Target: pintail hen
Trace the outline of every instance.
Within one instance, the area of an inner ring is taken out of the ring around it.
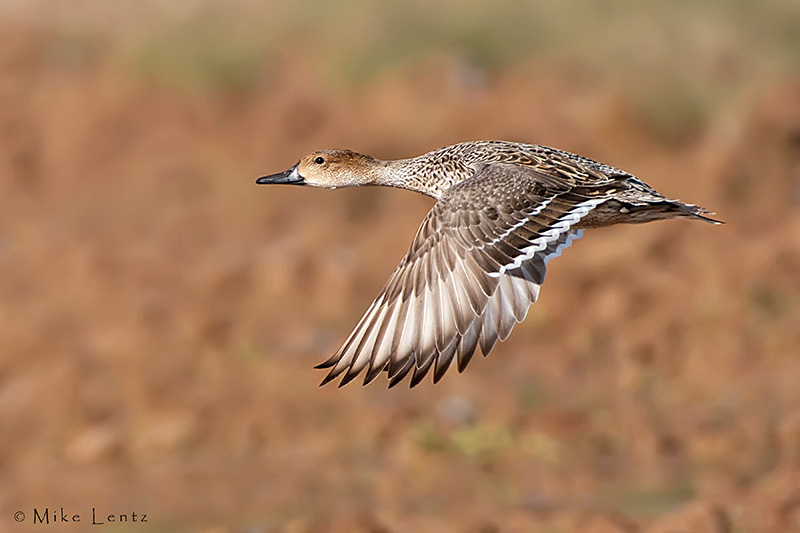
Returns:
[[[506,339],[515,323],[523,320],[531,303],[536,301],[545,276],[546,263],[582,235],[582,230],[620,223],[641,223],[668,218],[690,218],[718,224],[704,208],[667,198],[628,172],[575,154],[543,146],[502,141],[481,141],[456,144],[410,159],[385,161],[348,150],[327,150],[310,153],[285,172],[257,178],[257,184],[292,184],[331,188],[368,185],[381,185],[418,191],[437,200],[417,231],[409,250],[342,347],[318,368],[330,369],[322,384],[341,376],[340,387],[364,373],[364,385],[386,370],[391,388],[411,373],[410,386],[416,386],[432,368],[434,384],[440,380],[455,359],[459,373],[464,370],[478,347],[487,356],[497,341]]]

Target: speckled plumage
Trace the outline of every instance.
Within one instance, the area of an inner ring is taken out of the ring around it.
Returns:
[[[580,156],[543,146],[500,141],[481,141],[456,144],[411,159],[383,161],[347,150],[314,152],[284,173],[259,178],[258,183],[292,183],[334,188],[341,186],[380,185],[410,189],[438,199],[422,223],[408,252],[342,347],[318,368],[330,369],[322,384],[341,376],[340,387],[364,373],[364,385],[386,370],[391,387],[411,373],[410,386],[417,385],[432,368],[434,383],[439,381],[454,360],[462,372],[478,348],[486,356],[498,340],[506,340],[514,324],[523,320],[531,303],[536,301],[548,261],[582,235],[582,229],[679,217],[695,218],[716,223],[703,208],[668,199],[628,172]]]

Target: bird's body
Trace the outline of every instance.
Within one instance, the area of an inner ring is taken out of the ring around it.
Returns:
[[[392,387],[410,373],[413,387],[433,368],[434,382],[438,382],[454,360],[462,372],[479,346],[486,356],[499,338],[505,341],[514,324],[523,320],[531,303],[535,302],[544,279],[546,263],[583,234],[581,230],[621,223],[637,223],[684,216],[716,223],[705,209],[667,198],[627,172],[581,156],[542,146],[501,141],[479,141],[456,144],[410,159],[383,161],[347,150],[320,151],[308,155],[286,172],[260,178],[257,183],[292,183],[334,188],[342,186],[379,185],[410,189],[438,199],[414,237],[410,249],[343,346],[318,368],[330,368],[324,384],[342,375],[340,387],[365,372],[364,385],[386,370]]]

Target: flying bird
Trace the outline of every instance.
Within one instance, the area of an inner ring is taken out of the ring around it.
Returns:
[[[412,190],[437,199],[416,233],[409,250],[341,348],[316,368],[329,369],[321,386],[341,376],[340,387],[363,373],[365,386],[386,370],[391,388],[410,374],[410,387],[417,385],[431,369],[436,384],[455,360],[459,371],[463,372],[479,346],[485,357],[499,340],[506,340],[514,324],[524,319],[530,304],[536,301],[545,276],[546,265],[588,229],[622,223],[639,223],[672,218],[689,218],[719,224],[705,208],[667,198],[628,172],[572,153],[538,145],[489,140],[454,144],[414,158],[384,161],[349,150],[323,150],[306,155],[287,171],[258,178],[256,184],[294,184],[328,188],[379,185]]]

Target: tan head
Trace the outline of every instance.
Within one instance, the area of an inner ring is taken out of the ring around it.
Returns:
[[[348,150],[323,150],[306,155],[293,167],[281,173],[261,177],[256,180],[256,184],[294,184],[330,188],[375,184],[378,161],[371,157]]]

